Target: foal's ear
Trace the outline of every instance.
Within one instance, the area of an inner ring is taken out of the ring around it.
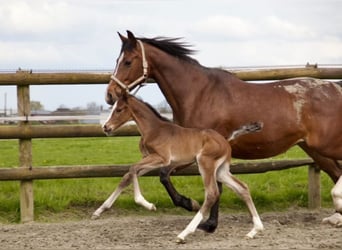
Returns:
[[[125,36],[124,37],[121,33],[117,32],[122,42],[123,43],[128,40]]]
[[[133,46],[135,47],[135,46],[137,42],[137,40],[133,33],[131,31],[127,30],[127,33],[128,39]]]

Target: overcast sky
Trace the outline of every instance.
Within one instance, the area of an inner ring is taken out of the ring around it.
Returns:
[[[183,37],[185,41],[193,45],[198,52],[194,57],[204,66],[223,66],[228,67],[249,66],[303,65],[308,62],[322,64],[342,64],[342,0],[336,0],[226,0],[219,1],[163,0],[96,0],[0,0],[0,70],[16,70],[19,66],[23,69],[44,70],[103,69],[113,71],[120,48],[120,41],[116,32],[124,33],[128,29],[138,36],[151,37],[160,36]],[[69,107],[85,106],[91,102],[106,106],[104,100],[105,84],[95,86],[31,87],[31,99],[42,103],[47,110],[54,110],[62,104]],[[139,92],[139,95],[152,104],[160,103],[163,99],[156,86],[149,86]],[[0,109],[3,109],[5,92],[7,96],[7,107],[16,108],[16,95],[14,87],[0,87]]]

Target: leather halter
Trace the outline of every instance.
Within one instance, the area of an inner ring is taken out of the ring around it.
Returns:
[[[110,78],[114,81],[122,88],[128,92],[133,88],[135,87],[141,82],[145,80],[147,80],[148,76],[147,77],[148,71],[148,63],[146,59],[145,52],[145,50],[143,44],[140,40],[137,40],[141,48],[142,54],[142,55],[143,75],[138,78],[133,82],[128,85],[126,85],[113,74]]]

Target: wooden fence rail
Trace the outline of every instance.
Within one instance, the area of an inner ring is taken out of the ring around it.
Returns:
[[[77,166],[53,166],[45,167],[23,168],[0,168],[0,180],[4,181],[23,180],[48,179],[75,178],[111,177],[121,177],[128,172],[130,165],[92,165],[84,166],[86,165]],[[261,161],[244,162],[231,164],[231,173],[236,174],[264,173],[269,171],[282,170],[297,167],[311,165],[314,163],[311,159],[298,159],[294,160]],[[197,165],[194,164],[173,174],[176,176],[180,176],[199,175],[198,169]],[[143,176],[159,176],[159,169],[156,169]]]
[[[101,84],[108,83],[110,78],[111,73],[61,73],[37,73],[29,71],[18,71],[15,73],[0,73],[0,85],[14,85],[18,86],[23,85],[62,85],[66,84],[70,85],[89,84]],[[342,67],[313,67],[308,67],[289,68],[267,69],[245,69],[241,70],[231,69],[227,69],[238,77],[243,80],[250,81],[280,80],[282,79],[298,77],[312,77],[324,79],[342,79]],[[153,82],[152,78],[147,82]]]
[[[91,84],[107,84],[110,78],[110,73],[39,73],[24,71],[18,71],[14,73],[0,73],[0,85],[17,85],[18,112],[19,118],[17,126],[0,126],[0,139],[19,139],[19,168],[0,168],[0,180],[4,181],[9,180],[16,180],[20,181],[20,199],[21,221],[28,222],[33,220],[34,203],[33,192],[33,179],[81,178],[116,176],[122,176],[128,169],[129,165],[107,166],[74,166],[32,167],[32,139],[37,138],[93,137],[104,136],[100,125],[85,126],[73,125],[31,125],[29,120],[22,119],[22,117],[30,117],[30,94],[29,85],[36,85]],[[320,206],[320,189],[319,172],[310,159],[269,162],[259,162],[237,163],[232,165],[232,173],[260,173],[274,170],[278,170],[306,165],[309,165],[309,207],[314,208]],[[259,80],[276,80],[295,77],[313,77],[327,79],[342,79],[342,68],[332,68],[304,67],[303,68],[277,69],[241,70],[229,70],[244,80],[256,81]],[[116,135],[124,136],[133,135],[139,135],[135,126],[127,126],[117,131]],[[192,166],[178,173],[180,175],[193,175],[198,174],[196,166]],[[159,171],[154,171],[149,175],[157,175]],[[154,82],[150,78],[149,82]]]

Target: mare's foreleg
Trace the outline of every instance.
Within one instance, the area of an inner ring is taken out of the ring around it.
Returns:
[[[264,228],[260,218],[256,209],[254,203],[250,194],[248,186],[244,183],[240,181],[231,174],[229,170],[229,164],[225,162],[217,172],[217,180],[223,183],[233,190],[237,195],[241,197],[244,202],[245,202],[252,217],[253,223],[253,227],[251,231],[246,235],[249,238],[254,238],[254,237],[258,232],[263,230]]]
[[[130,173],[126,173],[123,177],[118,186],[114,191],[106,200],[93,214],[91,218],[91,219],[95,219],[99,218],[102,213],[110,208],[119,196],[125,187],[127,187],[132,181],[132,176]]]
[[[335,186],[331,191],[331,193],[335,208],[335,213],[332,215],[323,219],[322,223],[328,223],[340,227],[342,226],[342,182],[341,178],[342,174],[342,167],[340,162],[336,160],[322,156],[318,151],[310,147],[304,142],[297,144],[313,159],[320,169],[327,173],[331,179],[335,182]],[[342,155],[342,148],[341,150],[340,149]]]
[[[179,206],[184,208],[189,211],[197,211],[201,208],[197,201],[194,200],[186,197],[177,192],[170,179],[170,175],[175,171],[176,166],[167,166],[169,167],[165,167],[161,168],[160,173],[160,181],[164,186],[173,202],[175,206]],[[192,164],[190,164],[179,167],[177,167],[177,170],[185,168],[191,165]]]
[[[218,198],[214,205],[211,207],[210,212],[208,219],[204,222],[198,225],[198,229],[202,230],[208,233],[212,233],[215,232],[216,228],[217,228],[218,224],[219,206],[220,198],[219,196]],[[217,182],[220,194],[222,193],[222,184],[221,182]]]

